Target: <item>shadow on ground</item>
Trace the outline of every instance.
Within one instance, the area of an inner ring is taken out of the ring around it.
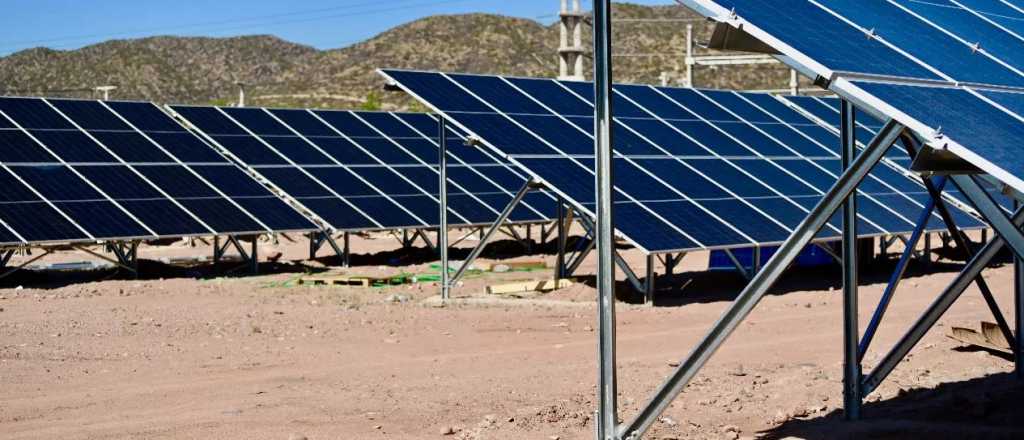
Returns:
[[[843,411],[838,409],[814,419],[793,419],[761,434],[766,439],[779,439],[790,437],[813,440],[852,439],[1016,439],[1024,438],[1024,399],[1020,399],[1024,391],[1024,382],[1011,373],[1002,373],[969,380],[942,384],[934,388],[908,390],[893,398],[864,405],[861,422],[850,422],[843,420]]]
[[[221,277],[244,277],[252,275],[249,267],[236,259],[216,264],[209,262],[172,264],[140,258],[137,277],[128,271],[109,268],[86,270],[20,270],[0,280],[0,288],[10,288],[19,286],[44,289],[53,289],[71,285],[113,279],[136,279],[145,280],[175,278],[207,279]],[[351,267],[406,266],[437,262],[438,258],[436,251],[424,246],[394,249],[371,254],[350,254]],[[487,244],[481,254],[481,258],[504,259],[532,255],[553,255],[557,250],[556,244],[552,242],[542,244],[531,241],[525,243],[514,240],[497,240]],[[308,264],[310,260],[290,261],[267,261],[267,256],[262,256],[258,271],[260,275],[288,273],[318,273],[327,271],[341,264],[341,259],[335,255],[318,257],[314,261],[318,264]],[[452,248],[449,254],[451,260],[464,260],[472,250],[467,248]],[[569,241],[570,245],[575,243],[580,237],[572,237]],[[45,260],[41,260],[39,264],[45,264]]]

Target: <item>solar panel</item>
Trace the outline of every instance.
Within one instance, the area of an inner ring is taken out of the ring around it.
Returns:
[[[436,227],[439,223],[437,194],[439,190],[437,133],[439,122],[428,114],[285,109],[172,106],[172,110],[204,134],[213,143],[316,215],[329,227],[336,230],[357,230]],[[492,222],[526,180],[511,164],[497,160],[485,151],[463,145],[465,137],[454,131],[449,131],[449,214],[452,225],[478,225]],[[539,193],[530,195],[510,216],[513,222],[535,222],[549,219],[555,212],[555,198]]]
[[[774,244],[783,241],[839,176],[838,134],[808,118],[770,95],[618,84],[614,89],[614,162],[616,226],[624,237],[649,253]],[[592,85],[582,82],[393,70],[383,70],[383,74],[446,117],[540,179],[583,212],[593,216]],[[876,169],[861,187],[860,230],[864,235],[903,234],[914,228],[913,216],[923,208],[927,195],[924,188],[887,164]],[[838,220],[820,232],[820,240],[839,237]],[[959,220],[967,227],[979,225],[968,213],[957,212]]]
[[[52,242],[75,242],[221,234],[246,234],[311,229],[315,226],[252,179],[246,177],[240,169],[215,152],[150,103],[109,102],[30,98],[0,98],[0,177],[4,207],[1,212],[0,244],[36,244]],[[182,163],[177,153],[190,160],[201,158],[201,162]]]
[[[746,0],[683,0],[685,4],[718,21],[742,29],[785,55],[785,61],[803,72],[827,81],[829,88],[863,108],[889,116],[915,132],[933,149],[946,149],[1020,191],[1024,191],[1024,164],[1013,155],[1021,141],[1021,126],[1024,116],[1020,95],[1024,88],[1024,9],[1006,1],[978,0],[943,0],[926,2],[907,0],[838,1],[790,0],[770,3]]]

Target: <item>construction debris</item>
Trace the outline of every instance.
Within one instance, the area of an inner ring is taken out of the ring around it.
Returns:
[[[952,327],[948,337],[968,345],[975,346],[1008,354],[1012,354],[1012,350],[1010,345],[999,328],[997,324],[983,321],[981,324],[981,332],[971,329],[960,327]]]
[[[545,292],[568,287],[572,285],[572,281],[565,279],[554,280],[553,278],[549,280],[531,281],[504,284],[500,284],[487,286],[487,294],[499,295],[529,292]]]

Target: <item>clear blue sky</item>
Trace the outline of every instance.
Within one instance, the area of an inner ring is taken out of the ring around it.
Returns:
[[[110,39],[133,38],[156,35],[223,36],[255,34],[273,34],[288,40],[324,49],[342,47],[363,40],[392,27],[427,15],[485,12],[529,18],[548,23],[555,21],[560,0],[216,0],[15,0],[7,3],[0,18],[0,56],[31,47],[44,46],[59,49],[73,49]],[[651,4],[673,4],[673,0],[630,0],[634,3]],[[592,2],[583,0],[583,8],[589,10]]]

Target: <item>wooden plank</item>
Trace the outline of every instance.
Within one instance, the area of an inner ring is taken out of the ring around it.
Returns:
[[[573,284],[571,280],[564,279],[558,280],[551,279],[547,280],[534,281],[500,284],[487,286],[487,294],[508,294],[528,292],[546,292],[571,286]]]

